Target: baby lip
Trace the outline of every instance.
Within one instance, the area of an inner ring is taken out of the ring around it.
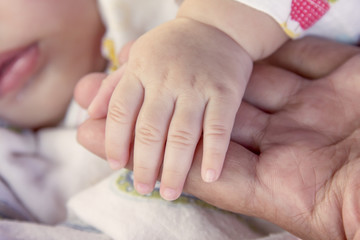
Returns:
[[[10,50],[5,52],[0,53],[0,66],[1,66],[5,63],[9,61],[11,59],[12,59],[21,52],[27,48],[25,47],[21,48],[17,48],[19,49]]]
[[[6,52],[0,53],[0,97],[2,97],[8,93],[15,90],[25,84],[36,67],[37,63],[38,53],[38,49],[36,44],[32,44],[27,46],[8,51]]]
[[[26,47],[23,47],[23,48],[12,50],[7,51],[2,53],[0,53],[0,79],[6,68],[6,67],[12,63],[12,61],[16,59],[17,55],[26,49]]]
[[[3,62],[2,65],[0,62],[0,80],[3,73],[4,73],[8,65],[9,66],[16,58],[17,57],[12,57],[14,58],[10,58],[9,60]]]

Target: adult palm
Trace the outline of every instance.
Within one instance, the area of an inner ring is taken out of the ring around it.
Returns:
[[[266,219],[305,239],[360,239],[360,199],[359,189],[360,185],[360,106],[356,103],[360,102],[360,57],[358,48],[317,39],[308,38],[298,42],[291,42],[266,61],[255,65],[254,72],[238,114],[222,175],[217,182],[209,184],[202,181],[200,175],[201,143],[198,150],[186,183],[185,190],[204,200],[221,208]],[[104,158],[103,139],[105,122],[101,120],[89,120],[79,129],[79,141],[86,147]],[[86,108],[90,94],[84,94],[89,87],[78,87],[84,89],[82,96],[77,98]],[[87,77],[82,85],[95,86],[93,77]]]

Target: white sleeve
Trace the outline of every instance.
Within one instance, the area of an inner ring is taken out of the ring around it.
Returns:
[[[315,35],[347,43],[355,44],[360,41],[360,28],[358,23],[360,22],[360,14],[358,14],[358,9],[360,9],[360,0],[275,0],[233,0],[265,13],[274,19],[282,28],[287,35],[291,38],[296,38],[308,35]],[[174,1],[181,2],[181,0],[176,0]]]
[[[272,17],[277,22],[278,22],[288,36],[292,38],[297,38],[306,35],[315,35],[347,43],[358,43],[360,39],[360,28],[358,24],[360,20],[360,14],[357,13],[360,8],[360,0],[274,0],[234,0],[265,13]]]
[[[271,16],[277,22],[278,22],[288,36],[292,38],[300,37],[306,30],[310,28],[319,20],[329,11],[331,6],[329,2],[334,2],[333,0],[329,1],[325,0],[234,0],[236,1],[263,12]]]

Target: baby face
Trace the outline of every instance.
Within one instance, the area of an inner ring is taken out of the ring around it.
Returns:
[[[102,70],[104,63],[100,53],[100,45],[103,29],[95,0],[0,0],[0,118],[17,125],[25,127],[40,127],[54,124],[62,118],[72,97],[74,87],[79,79],[88,72]]]

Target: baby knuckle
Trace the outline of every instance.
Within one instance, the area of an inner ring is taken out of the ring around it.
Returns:
[[[127,124],[129,123],[130,113],[129,109],[122,104],[122,103],[117,101],[117,102],[114,103],[110,105],[108,114],[108,118],[109,118],[113,121],[120,124]]]
[[[145,163],[141,163],[136,165],[135,164],[134,171],[137,175],[138,176],[144,176],[145,174],[153,171],[153,167],[152,169],[151,167],[144,164]]]
[[[204,132],[204,136],[205,138],[209,137],[222,138],[227,138],[229,135],[229,131],[227,127],[224,124],[215,123],[207,125]]]
[[[172,178],[172,179],[176,181],[180,181],[181,179],[185,178],[186,172],[184,173],[183,169],[179,168],[180,169],[170,168],[166,168],[165,170],[164,168],[164,172],[163,174],[167,176]]]
[[[158,128],[150,124],[142,124],[137,127],[135,136],[136,140],[137,140],[142,143],[148,145],[150,145],[154,143],[158,143],[162,141],[162,137],[161,132]]]
[[[165,71],[164,69],[160,75],[160,78],[161,82],[165,81],[169,81],[173,80],[173,76],[171,74],[169,69],[165,69]]]
[[[233,93],[235,89],[226,85],[225,85],[220,82],[218,83],[213,83],[211,87],[212,92],[215,94],[217,94],[221,96],[228,96],[228,95]]]
[[[170,132],[168,136],[167,143],[173,147],[180,149],[185,149],[190,147],[193,146],[193,145],[196,140],[195,135],[187,131],[181,130],[176,130],[171,132]]]
[[[235,104],[239,104],[241,101],[242,95],[238,88],[237,90],[236,88],[230,89],[226,87],[223,88],[215,90],[212,91],[212,98],[216,99],[217,103],[221,105]]]
[[[132,58],[132,60],[128,62],[128,64],[127,68],[128,72],[136,76],[138,76],[138,73],[140,73],[144,72],[144,66],[147,64],[144,64],[143,60],[139,58]]]

